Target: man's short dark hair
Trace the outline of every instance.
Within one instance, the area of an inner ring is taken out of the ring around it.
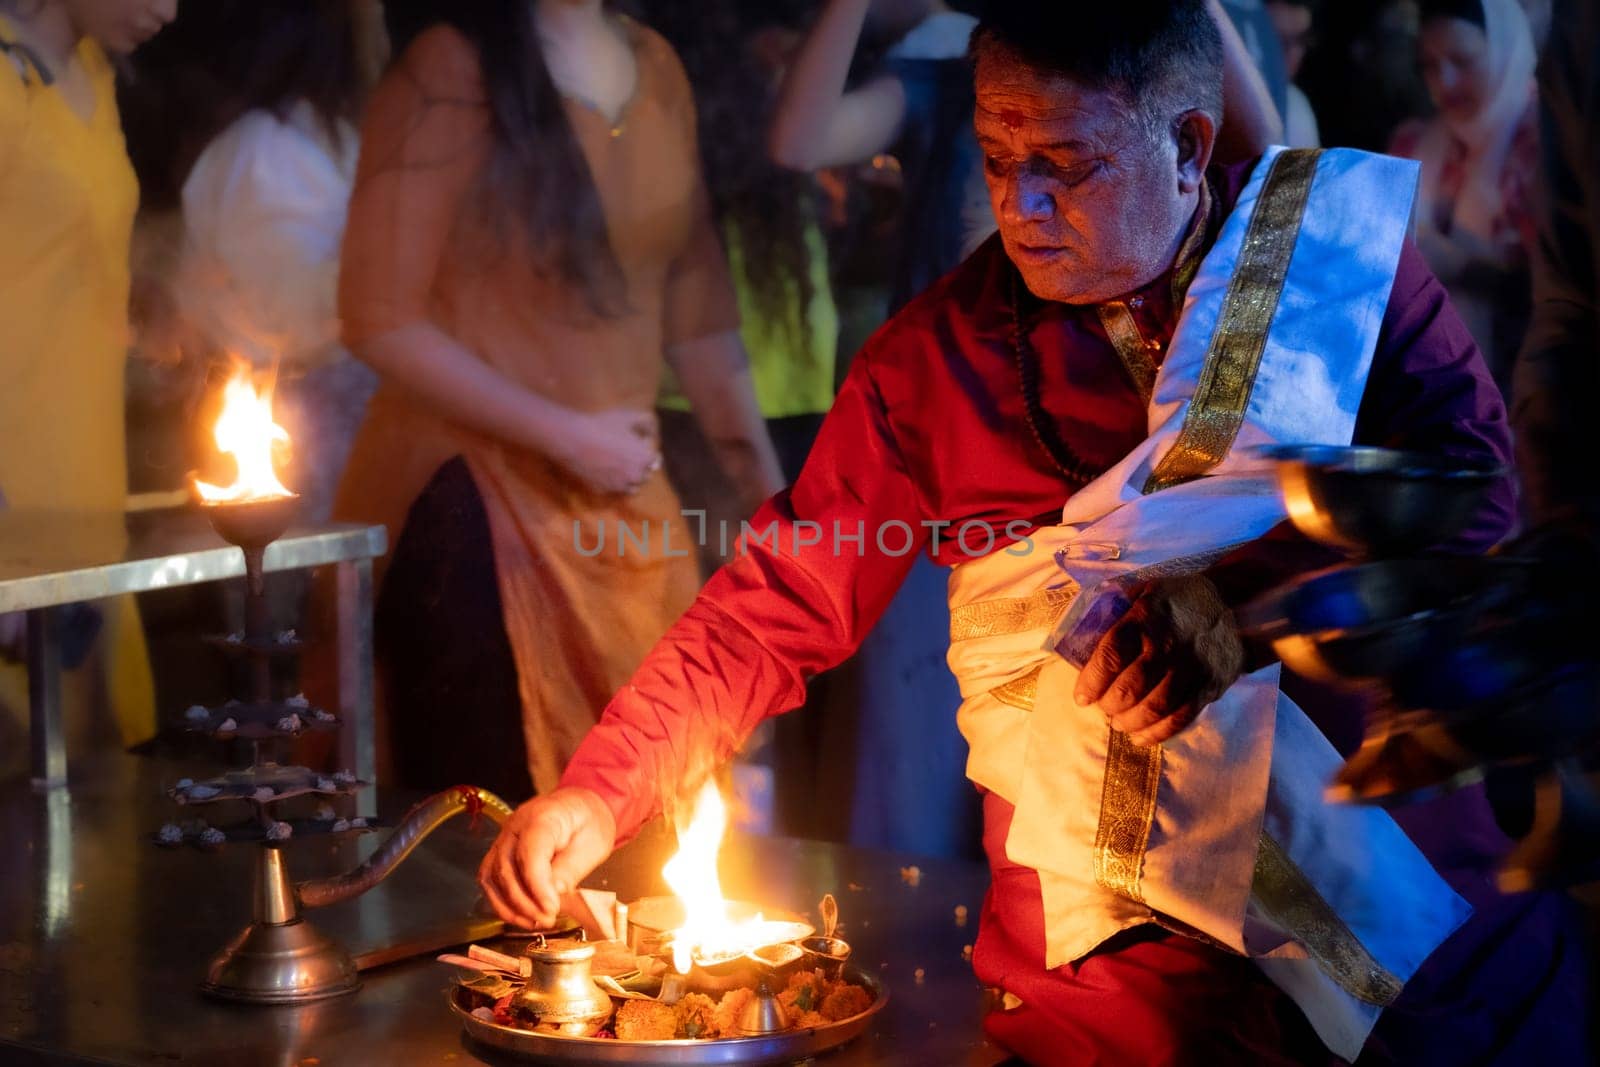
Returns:
[[[975,60],[989,47],[998,47],[1041,73],[1059,75],[1093,88],[1115,92],[1151,122],[1163,124],[1192,107],[1204,110],[1220,123],[1222,115],[1223,40],[1203,0],[1097,0],[1091,3],[1068,3],[1061,0],[1005,0],[990,4],[971,42]]]

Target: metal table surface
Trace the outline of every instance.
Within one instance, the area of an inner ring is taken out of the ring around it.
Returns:
[[[467,1040],[444,1004],[450,973],[431,959],[412,959],[364,973],[364,987],[350,996],[299,1007],[249,1007],[208,1000],[196,990],[207,959],[247,920],[251,853],[242,847],[214,854],[156,849],[143,836],[174,814],[160,788],[207,767],[117,755],[88,763],[69,788],[36,793],[24,782],[0,787],[0,1064],[214,1064],[232,1067],[337,1067],[347,1065],[517,1063]],[[974,937],[988,872],[979,864],[934,860],[792,839],[733,837],[724,849],[723,882],[728,896],[811,913],[824,892],[833,891],[857,961],[883,976],[891,999],[874,1027],[855,1042],[817,1062],[833,1067],[885,1064],[991,1067],[1005,1057],[981,1038],[982,991],[961,951]],[[358,900],[309,913],[310,920],[358,954],[421,935],[470,914],[478,898],[473,874],[494,828],[457,820],[433,834],[389,880]],[[588,881],[631,899],[664,891],[658,869],[673,847],[669,837],[654,829],[623,848]],[[291,876],[300,879],[336,872],[366,857],[378,837],[337,845],[308,841],[291,846]],[[380,790],[379,813],[394,818],[414,796]],[[920,885],[905,884],[899,870],[914,863],[922,869]],[[969,909],[965,927],[954,918],[958,904]]]
[[[54,787],[65,784],[67,770],[59,691],[60,662],[54,613],[65,605],[114,596],[241,577],[245,570],[243,552],[221,540],[197,508],[140,512],[72,513],[0,509],[0,613],[28,612],[30,713],[34,776],[39,785]],[[337,566],[340,713],[348,720],[340,738],[342,763],[367,781],[375,771],[372,719],[372,559],[386,552],[386,533],[382,526],[330,523],[294,526],[265,552],[266,572]]]

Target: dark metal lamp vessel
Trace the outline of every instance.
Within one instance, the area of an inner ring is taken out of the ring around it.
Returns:
[[[1499,873],[1503,888],[1518,889],[1591,877],[1600,869],[1600,797],[1586,778],[1600,738],[1595,659],[1583,637],[1600,565],[1586,539],[1528,538],[1483,559],[1421,554],[1458,536],[1505,472],[1495,467],[1379,449],[1279,445],[1262,451],[1274,463],[1289,517],[1302,534],[1354,557],[1355,562],[1315,573],[1274,590],[1238,613],[1242,630],[1271,644],[1287,667],[1313,680],[1367,692],[1374,700],[1362,744],[1327,789],[1331,801],[1396,805],[1483,779],[1502,822],[1522,843]]]
[[[1382,558],[1409,555],[1447,541],[1462,529],[1507,472],[1495,465],[1379,448],[1287,445],[1261,449],[1263,455],[1276,462],[1280,487],[1292,521],[1307,537],[1355,555]]]

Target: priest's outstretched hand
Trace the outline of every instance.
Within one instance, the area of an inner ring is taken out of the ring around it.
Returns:
[[[1231,612],[1213,583],[1202,575],[1157,578],[1136,589],[1132,606],[1101,639],[1078,677],[1074,697],[1080,706],[1098,705],[1110,725],[1141,747],[1162,743],[1180,732],[1240,677],[1246,656]]]
[[[584,788],[564,787],[520,805],[503,827],[481,865],[478,880],[490,904],[505,922],[531,931],[553,926],[561,910],[561,901],[597,866],[608,857],[615,845],[616,825],[611,810],[597,793]]]

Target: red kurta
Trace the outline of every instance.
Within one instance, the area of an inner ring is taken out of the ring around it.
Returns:
[[[1035,525],[1053,522],[1073,490],[1029,432],[1018,382],[1012,301],[1015,270],[993,240],[879,331],[858,357],[798,482],[765,506],[750,525],[767,540],[747,542],[743,555],[721,570],[612,703],[577,752],[562,782],[595,790],[611,807],[623,838],[672,800],[676,787],[726,759],[761,719],[801,704],[806,678],[843,660],[879,617],[919,550],[950,566],[985,551],[988,528],[1021,536]],[[991,1036],[1024,1054],[1050,1048],[1103,1052],[1108,1019],[1148,1054],[1117,1062],[1167,1062],[1170,1051],[1197,1036],[1186,1023],[1208,1015],[1184,991],[1212,987],[1252,1019],[1248,1044],[1278,1048],[1305,1040],[1303,1019],[1246,962],[1160,931],[1106,947],[1079,964],[1045,973],[1037,875],[1006,864],[1000,848],[1010,808],[991,795],[985,809],[995,879],[973,963],[982,979],[1014,989],[1018,973],[1033,974],[1035,996],[1053,998],[1047,1013],[994,1015]],[[1355,442],[1509,461],[1505,408],[1474,344],[1414,247],[1404,248],[1357,424]],[[1091,308],[1029,301],[1020,315],[1042,364],[1042,405],[1074,452],[1103,470],[1147,436],[1147,408]],[[1215,573],[1225,591],[1240,597],[1325,556],[1281,529],[1270,547],[1245,552]],[[1169,277],[1162,277],[1129,300],[1143,334],[1166,345],[1176,324]],[[1508,482],[1479,516],[1461,548],[1486,548],[1512,529],[1514,504]],[[1249,172],[1248,166],[1212,171],[1220,218],[1230,210]],[[1238,1046],[1242,1027],[1213,1027],[1211,1047]],[[1108,998],[1140,1006],[1142,1013],[1105,1014]],[[1166,1027],[1128,1023],[1146,1016],[1168,1020]],[[1271,1010],[1250,1011],[1243,990]]]

